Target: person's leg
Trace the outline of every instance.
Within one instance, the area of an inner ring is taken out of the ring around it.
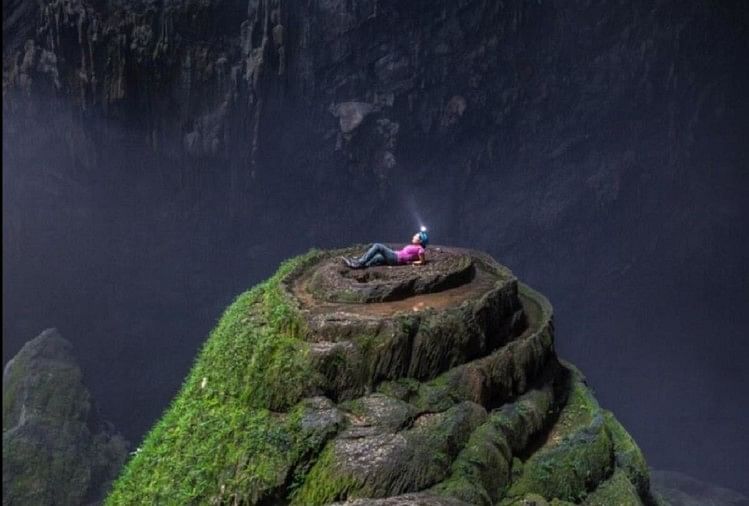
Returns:
[[[379,243],[373,243],[372,245],[366,253],[360,257],[356,259],[359,263],[364,265],[369,261],[377,254],[382,252],[384,247],[386,248],[383,244]]]
[[[395,250],[386,247],[382,253],[386,261],[387,265],[397,265],[399,264],[398,260],[398,256]]]
[[[364,266],[369,267],[380,265],[386,265],[388,262],[383,254],[378,252],[368,261],[363,264]]]

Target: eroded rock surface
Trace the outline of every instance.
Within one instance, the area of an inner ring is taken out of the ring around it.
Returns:
[[[364,269],[350,269],[338,258],[329,259],[314,270],[307,284],[307,289],[315,299],[334,302],[379,302],[405,299],[413,295],[433,293],[462,285],[471,281],[475,274],[474,263],[470,256],[462,252],[443,248],[430,248],[429,253],[429,263],[417,266],[377,266]]]
[[[110,504],[155,500],[175,496],[224,503],[315,505],[320,504],[387,505],[608,504],[657,504],[650,492],[649,475],[642,453],[613,415],[599,406],[578,370],[556,358],[551,306],[543,296],[517,280],[509,270],[479,251],[444,247],[432,254],[428,267],[398,266],[348,271],[339,258],[362,250],[360,246],[327,251],[314,250],[285,263],[272,279],[240,297],[220,321],[185,388],[118,482]],[[239,455],[219,464],[196,457],[209,452]],[[205,427],[224,427],[235,424],[223,441]],[[365,297],[342,297],[335,291],[360,287]],[[202,432],[214,446],[193,451]],[[266,403],[257,400],[262,386],[273,390]],[[186,481],[183,473],[199,475],[204,488],[195,490],[196,477]],[[277,391],[285,389],[296,393],[280,402]],[[224,421],[217,415],[233,404]],[[223,371],[217,364],[224,359],[228,365]],[[284,352],[269,353],[275,345]]]
[[[520,334],[527,325],[518,293],[517,281],[511,273],[488,258],[456,248],[430,248],[426,266],[383,266],[353,271],[344,266],[337,255],[327,256],[313,266],[291,273],[282,285],[311,330],[307,338],[312,341],[312,355],[328,381],[323,387],[325,393],[337,399],[351,398],[371,390],[378,382],[406,377],[430,379],[449,369],[486,355]],[[337,291],[357,296],[329,296]],[[394,300],[373,295],[389,293]],[[338,253],[349,254],[355,250],[348,249]]]

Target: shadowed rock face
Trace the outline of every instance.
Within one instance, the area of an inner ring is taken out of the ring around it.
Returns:
[[[72,345],[58,334],[57,329],[47,329],[34,339],[28,342],[7,365],[3,374],[3,504],[35,504],[76,505],[93,503],[101,500],[124,462],[127,454],[127,442],[107,424],[97,419],[92,409],[90,395],[82,381],[82,374],[72,355]]]
[[[274,277],[238,298],[219,322],[182,391],[115,485],[109,504],[145,503],[183,499],[211,503],[319,505],[346,501],[362,505],[432,505],[559,504],[656,504],[649,491],[649,475],[642,453],[613,415],[598,406],[579,371],[558,359],[554,351],[551,307],[545,297],[519,282],[511,272],[480,251],[444,247],[427,270],[408,265],[372,270],[381,274],[360,282],[340,266],[340,256],[359,250],[360,246],[335,250],[314,250],[286,262]],[[388,301],[354,302],[319,292],[315,279],[321,271],[330,280],[326,290],[360,284],[421,286],[419,292]],[[455,266],[470,266],[472,276],[449,288],[433,282],[457,271]],[[219,461],[205,455],[227,455]]]

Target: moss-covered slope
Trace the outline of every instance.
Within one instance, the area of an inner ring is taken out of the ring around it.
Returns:
[[[311,367],[309,345],[299,337],[301,323],[283,299],[279,290],[279,279],[316,253],[311,251],[308,255],[285,262],[271,279],[240,295],[226,311],[207,340],[181,390],[124,470],[108,500],[108,504],[254,503],[278,493],[282,495],[286,485],[293,486],[293,471],[303,472],[303,461],[316,453],[328,434],[337,427],[336,417],[325,418],[331,407],[323,402],[303,401],[303,396],[315,381],[316,373]],[[325,419],[329,424],[321,423],[317,418]],[[310,424],[306,418],[316,418]]]
[[[348,273],[336,264],[336,256],[354,249],[327,251],[313,250],[283,263],[273,277],[238,297],[224,314],[203,347],[183,387],[127,465],[106,502],[111,504],[286,504],[312,505],[351,501],[355,504],[522,504],[527,498],[557,504],[651,504],[647,467],[639,449],[610,412],[600,409],[578,370],[559,361],[554,353],[552,311],[546,298],[516,280],[511,272],[480,252],[445,248],[441,252],[448,266],[450,253],[470,259],[470,277],[427,293],[398,288],[401,267],[376,267],[367,280],[338,278]],[[384,282],[392,294],[388,301],[358,302],[315,295],[315,272],[324,269],[330,285]],[[438,261],[429,272],[439,278]]]

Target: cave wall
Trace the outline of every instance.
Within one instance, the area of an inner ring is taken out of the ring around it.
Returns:
[[[745,414],[732,399],[749,378],[732,359],[744,353],[747,243],[742,234],[746,212],[748,103],[746,97],[749,8],[743,2],[483,1],[169,1],[11,1],[3,6],[3,188],[4,292],[15,296],[3,301],[4,361],[42,328],[54,325],[84,341],[83,366],[100,379],[97,392],[114,421],[136,441],[175,392],[207,330],[233,295],[274,271],[278,260],[311,247],[406,239],[422,219],[431,229],[434,243],[466,245],[487,251],[550,296],[559,313],[559,349],[587,372],[604,403],[613,407],[656,465],[674,467],[739,488],[737,471],[717,448],[746,448]],[[697,445],[713,476],[681,453],[670,438],[690,439],[710,428],[714,438]],[[667,420],[685,412],[671,437],[666,425],[655,426],[642,412]],[[720,420],[716,429],[704,420],[707,410]]]

